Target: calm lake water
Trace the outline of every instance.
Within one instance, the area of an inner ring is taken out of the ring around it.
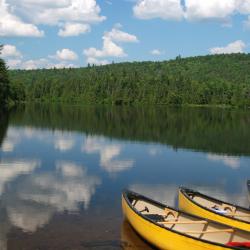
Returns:
[[[188,108],[172,109],[164,107],[115,107],[42,106],[38,105],[24,107],[13,111],[6,117],[1,119],[0,134],[0,250],[13,249],[61,249],[152,249],[136,235],[129,225],[123,219],[120,202],[122,189],[128,188],[170,205],[177,206],[177,190],[180,185],[194,188],[219,198],[246,206],[250,205],[246,182],[250,175],[250,118],[249,111],[240,111],[220,109],[208,109]]]

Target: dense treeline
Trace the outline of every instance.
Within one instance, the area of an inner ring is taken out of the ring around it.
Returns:
[[[0,110],[2,110],[4,106],[5,107],[6,107],[10,93],[10,88],[8,76],[6,65],[3,59],[0,58]],[[0,57],[1,55],[1,51],[3,47],[0,44]]]
[[[42,129],[47,129],[82,132],[88,135],[103,135],[112,138],[135,141],[155,142],[159,143],[166,144],[176,149],[183,148],[220,154],[239,155],[250,155],[250,121],[249,112],[244,110],[237,110],[214,108],[167,108],[164,106],[155,106],[151,105],[145,106],[128,107],[124,106],[111,106],[101,105],[97,106],[93,105],[74,106],[68,105],[29,105],[12,112],[10,116],[10,126],[34,127]]]
[[[185,104],[206,105],[228,105],[246,107],[250,107],[250,54],[232,54],[230,55],[216,55],[187,58],[183,59],[179,57],[174,60],[162,62],[139,62],[114,64],[103,66],[90,66],[85,68],[71,69],[65,69],[37,70],[25,71],[19,70],[11,71],[11,82],[13,86],[25,86],[25,91],[15,98],[22,100],[26,97],[26,101],[49,101],[75,103],[90,103],[129,104],[133,103],[162,104],[181,105]]]
[[[5,61],[1,58],[1,52],[3,48],[3,45],[0,45],[0,117],[3,112],[3,110],[9,105],[9,106],[21,101],[25,101],[25,89],[24,85],[23,85],[17,81],[14,81],[10,83],[8,71]]]

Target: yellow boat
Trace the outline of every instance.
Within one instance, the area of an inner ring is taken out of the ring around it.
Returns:
[[[191,215],[169,207],[136,193],[129,191],[124,191],[122,195],[122,206],[124,215],[128,221],[140,236],[153,245],[160,249],[171,250],[212,250],[245,249],[240,245],[250,245],[250,233],[239,229],[237,229],[215,222],[206,219]]]
[[[203,217],[212,220],[231,226],[237,228],[247,231],[250,231],[250,211],[249,209],[238,206],[219,200],[189,189],[185,188],[179,188],[179,209],[180,209],[188,213]]]

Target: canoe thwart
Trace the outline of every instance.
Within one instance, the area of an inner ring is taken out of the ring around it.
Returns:
[[[223,229],[221,230],[215,230],[199,231],[182,231],[182,233],[189,234],[203,234],[216,233],[225,232],[229,233],[233,233],[234,231],[234,229]]]
[[[207,224],[208,222],[204,220],[205,221],[159,221],[158,223],[166,225],[169,224]]]

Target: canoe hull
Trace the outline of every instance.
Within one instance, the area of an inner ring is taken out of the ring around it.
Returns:
[[[219,214],[217,214],[204,208],[199,206],[193,202],[191,201],[179,190],[179,209],[190,214],[192,214],[201,217],[218,222],[229,226],[250,232],[250,224],[235,220]]]
[[[137,232],[140,235],[147,241],[153,245],[160,249],[167,250],[224,250],[232,249],[230,248],[212,244],[196,240],[192,238],[174,232],[163,228],[158,226],[151,222],[146,220],[135,212],[128,204],[124,197],[122,195],[122,204],[123,212],[125,216],[128,221]]]

